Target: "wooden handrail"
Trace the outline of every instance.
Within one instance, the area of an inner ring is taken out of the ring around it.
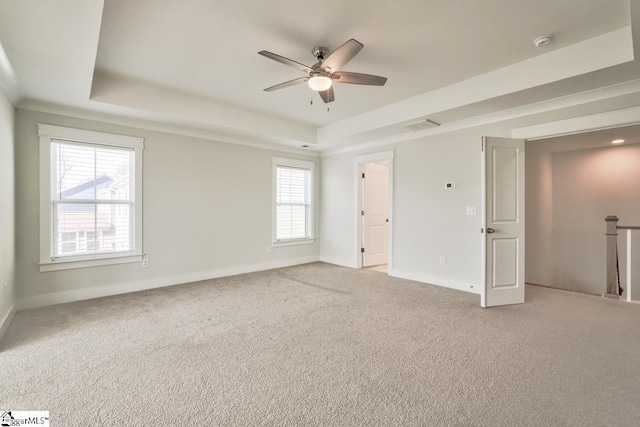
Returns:
[[[617,229],[637,230],[640,230],[640,226],[617,226]]]

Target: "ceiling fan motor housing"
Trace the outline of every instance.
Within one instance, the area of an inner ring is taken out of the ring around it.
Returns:
[[[318,61],[322,61],[324,58],[329,52],[328,48],[321,46],[317,47],[312,48],[312,54],[316,57]]]

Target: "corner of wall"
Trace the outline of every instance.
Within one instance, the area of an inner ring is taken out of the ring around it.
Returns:
[[[3,214],[0,218],[0,251],[3,255],[0,261],[0,338],[1,340],[15,314],[16,292],[16,264],[15,249],[16,245],[15,206],[16,197],[15,188],[15,107],[9,98],[0,86],[0,198],[3,202]]]
[[[4,317],[0,322],[0,342],[1,342],[11,323],[16,313],[16,311],[15,304],[12,304]]]

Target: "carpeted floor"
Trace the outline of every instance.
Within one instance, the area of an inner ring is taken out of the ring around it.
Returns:
[[[0,347],[0,410],[50,410],[52,425],[79,426],[108,425],[275,425],[360,426],[369,425],[474,426],[636,426],[640,424],[640,306],[589,296],[529,286],[524,305],[481,310],[477,295],[391,278],[378,272],[315,263],[306,265],[27,311],[18,312]]]

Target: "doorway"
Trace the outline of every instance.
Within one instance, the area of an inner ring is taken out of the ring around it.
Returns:
[[[388,241],[388,161],[373,163],[362,164],[361,180],[362,184],[362,199],[361,222],[362,236],[361,245],[362,266],[385,272],[388,260],[388,255],[387,251]]]
[[[637,196],[640,189],[640,172],[637,167],[640,161],[640,126],[635,125],[542,139],[527,142],[526,177],[526,216],[527,252],[525,274],[527,283],[589,294],[601,295],[606,292],[605,281],[606,273],[605,216],[614,215],[620,217],[620,224],[631,226],[640,225],[640,204]],[[623,297],[630,294],[625,271],[629,266],[635,278],[640,274],[640,254],[635,246],[632,251],[632,262],[627,264],[627,233],[619,230],[618,241],[620,285],[625,290]]]
[[[358,268],[367,268],[388,274],[391,269],[392,227],[391,215],[392,201],[392,169],[393,151],[355,157],[356,184],[357,226],[356,246],[357,250]]]

